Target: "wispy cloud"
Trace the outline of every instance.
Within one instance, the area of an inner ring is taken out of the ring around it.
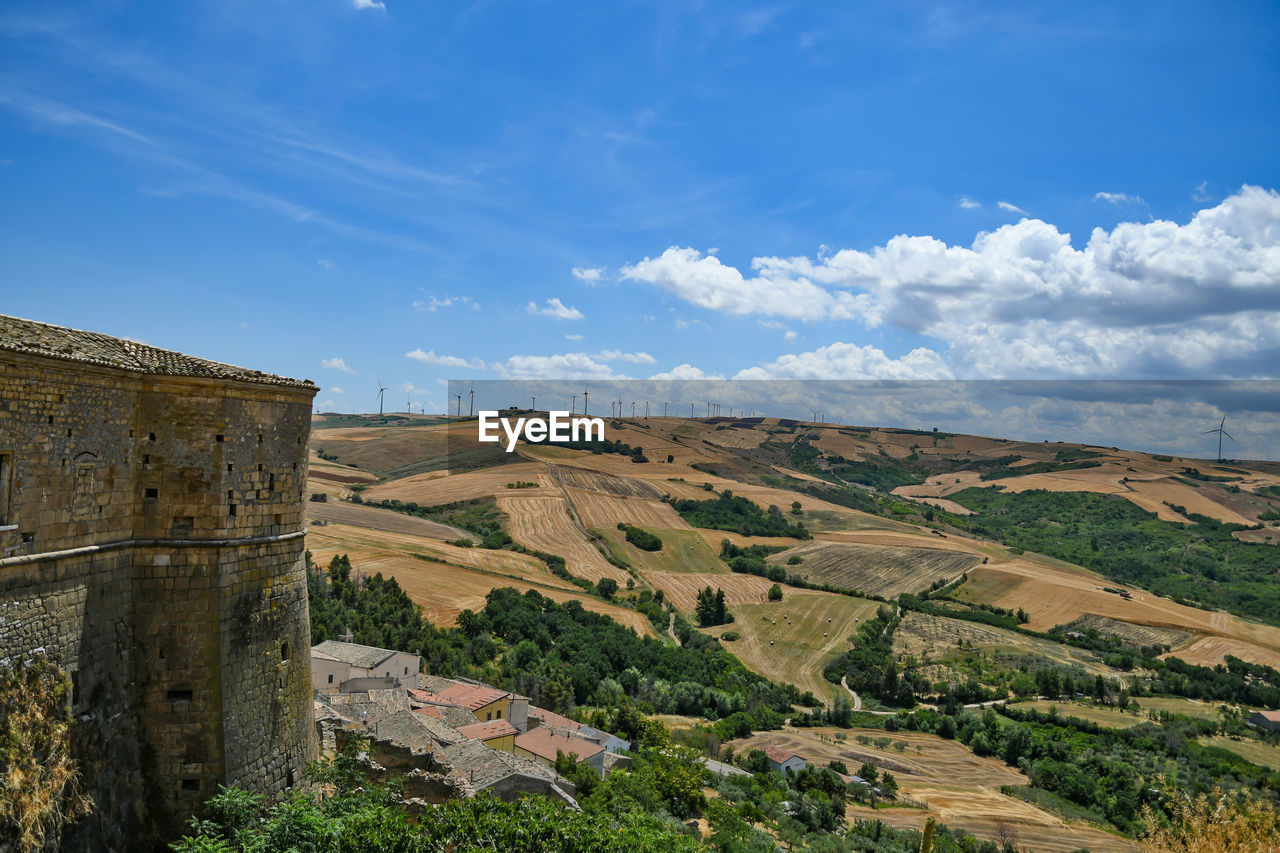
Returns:
[[[997,207],[1002,210],[1023,215],[1028,215],[1027,211],[1008,201],[1001,200],[997,202]]]
[[[1197,185],[1191,193],[1191,197],[1194,201],[1199,202],[1209,201],[1212,197],[1208,190],[1207,184],[1207,180]]]
[[[1094,194],[1094,200],[1099,201],[1104,201],[1113,204],[1144,204],[1143,199],[1139,196],[1122,193],[1116,193],[1101,191]]]
[[[434,350],[426,351],[419,348],[405,353],[405,357],[430,365],[478,370],[486,369],[485,363],[479,359],[470,360],[455,356],[434,353]]]
[[[380,0],[353,0],[353,5],[357,10],[376,9],[385,11],[385,3]]]
[[[152,139],[123,125],[67,104],[33,95],[19,92],[0,93],[0,104],[55,125],[66,127],[78,126],[107,132],[147,146],[155,145]]]
[[[977,209],[982,207],[982,203],[968,196],[962,196],[958,203],[958,206],[964,209]]]
[[[318,259],[317,263],[321,267],[326,270],[331,270],[335,269],[335,264],[331,261],[324,259]]]
[[[580,334],[564,334],[565,339],[573,341],[579,341],[583,340],[584,336]]]
[[[604,272],[603,268],[588,268],[574,267],[571,272],[573,276],[579,279],[590,283],[594,283],[599,281],[603,278]]]
[[[627,353],[617,350],[607,350],[596,354],[592,357],[602,361],[620,361],[639,364],[651,364],[656,363],[656,359],[648,353],[642,352]]]
[[[334,386],[329,389],[329,393],[342,395],[346,393],[344,389],[338,386]]]
[[[332,369],[351,374],[356,372],[346,364],[343,358],[336,357],[334,358],[321,359],[321,367],[328,369]]]
[[[447,296],[442,299],[430,295],[426,300],[414,300],[412,304],[415,310],[425,312],[434,312],[441,308],[467,305],[471,305],[473,310],[479,310],[479,306],[470,296]]]
[[[527,304],[527,313],[552,317],[559,320],[577,320],[584,319],[585,315],[577,309],[563,304],[561,299],[552,297],[546,300],[541,308],[533,300]]]

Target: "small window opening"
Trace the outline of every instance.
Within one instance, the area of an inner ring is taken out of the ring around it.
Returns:
[[[144,492],[144,500],[153,501],[158,499],[158,488],[147,488]]]
[[[288,641],[281,644],[280,650],[281,662],[287,662],[290,658],[290,647]]]
[[[77,670],[71,673],[71,682],[72,686],[71,697],[71,703],[73,708],[78,707],[80,702],[80,672]]]
[[[334,682],[334,676],[332,673],[328,675],[328,683],[331,684]]]
[[[49,415],[47,420],[48,424],[53,424],[54,422],[54,417],[53,415]]]
[[[282,514],[273,514],[273,524],[278,526],[283,524],[283,518]]]
[[[259,433],[257,436],[257,439],[258,443],[262,443],[264,438],[263,434]]]
[[[194,517],[190,516],[181,516],[173,518],[172,526],[175,530],[186,531],[188,532],[194,529]]]
[[[167,700],[171,703],[188,703],[193,701],[193,691],[188,689],[178,689],[167,691]]]
[[[293,769],[289,769],[286,773],[286,787],[290,788],[294,787],[296,780],[295,773]]]
[[[260,472],[264,470],[264,468],[263,464],[259,463],[257,466],[257,470]]]
[[[149,433],[149,441],[153,442],[156,441],[156,434],[154,433]]]
[[[237,515],[237,508],[235,504],[228,504],[228,512],[229,516],[234,517]]]
[[[181,782],[181,790],[184,792],[198,792],[200,789],[199,780],[192,778],[184,778]]]
[[[0,525],[6,525],[12,523],[10,519],[11,512],[10,507],[10,501],[13,458],[13,454],[0,454]]]
[[[229,463],[228,463],[226,467],[227,472],[230,473],[233,471],[233,464]]]
[[[224,442],[225,438],[223,434],[217,434],[215,437],[215,441],[219,443]]]
[[[150,465],[150,458],[149,454],[144,454],[142,458],[143,465]]]
[[[67,437],[72,437],[73,433],[72,429],[69,428],[67,431]]]
[[[158,650],[159,659],[164,660],[166,657],[166,648],[162,645]]]
[[[275,485],[275,475],[269,475],[268,490],[270,491],[274,491]]]

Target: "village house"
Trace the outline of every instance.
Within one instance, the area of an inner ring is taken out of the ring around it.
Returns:
[[[1249,718],[1249,723],[1258,728],[1268,732],[1280,732],[1280,711],[1254,711]]]
[[[311,648],[311,666],[313,689],[322,693],[359,692],[388,687],[417,688],[420,663],[419,656],[407,653],[333,640],[327,640]]]
[[[519,732],[507,719],[496,719],[491,721],[479,722],[457,728],[458,732],[468,739],[479,740],[492,749],[511,753],[515,752],[515,740]]]
[[[808,766],[808,762],[800,756],[773,746],[766,746],[763,750],[769,762],[770,769],[775,771],[796,773]]]
[[[605,749],[600,745],[566,731],[558,731],[551,727],[541,726],[523,733],[515,738],[515,751],[517,755],[523,755],[548,766],[554,766],[558,751],[572,757],[576,761],[586,763],[598,772],[601,776],[605,775]]]

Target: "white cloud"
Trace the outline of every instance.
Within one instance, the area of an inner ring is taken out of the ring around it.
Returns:
[[[857,298],[845,291],[830,292],[802,276],[774,275],[772,268],[765,268],[758,277],[747,279],[736,268],[723,264],[717,257],[705,256],[691,248],[671,247],[656,259],[646,258],[637,264],[623,267],[622,277],[653,283],[700,307],[737,315],[754,313],[798,319],[851,319],[858,315]],[[752,266],[760,270],[760,258]]]
[[[336,405],[334,400],[330,399],[317,403],[316,406],[320,411],[332,411]]]
[[[571,341],[579,341],[583,340],[584,335],[578,334],[565,334],[564,338]]]
[[[539,378],[544,379],[573,379],[577,378],[598,379],[627,378],[614,373],[608,365],[599,362],[585,353],[567,353],[549,356],[518,355],[510,357],[506,362],[493,365],[494,370],[500,375],[506,378],[519,379]]]
[[[717,374],[707,374],[699,368],[684,362],[668,371],[655,374],[648,378],[652,380],[723,380],[725,376]]]
[[[348,373],[356,373],[353,369],[346,365],[344,359],[340,358],[321,359],[321,367],[328,369],[333,369]]]
[[[319,266],[327,270],[331,270],[335,269],[335,265],[332,261],[324,259],[318,259],[317,262]]]
[[[799,335],[793,330],[788,330],[784,335],[784,340],[788,341],[792,341],[796,339]]]
[[[420,347],[412,351],[404,353],[406,357],[426,364],[458,368],[465,368],[475,370],[485,370],[485,363],[479,359],[467,360],[456,356],[435,354],[433,350],[424,352]]]
[[[967,196],[962,196],[958,204],[958,206],[964,209],[973,209],[982,208],[982,203]]]
[[[1113,204],[1145,204],[1144,200],[1139,196],[1131,195],[1123,193],[1114,193],[1101,191],[1094,194],[1094,200],[1103,201]]]
[[[603,361],[621,361],[639,364],[651,364],[656,363],[656,359],[648,353],[642,352],[627,353],[617,350],[607,350],[594,355],[593,358]]]
[[[529,302],[527,306],[528,313],[549,316],[561,320],[575,320],[584,319],[584,314],[575,308],[567,306],[558,298],[545,299],[544,307],[540,307],[533,301]]]
[[[329,388],[329,392],[333,394],[337,394],[341,395],[346,393],[344,389],[337,386]]]
[[[935,352],[926,348],[918,348],[898,359],[890,358],[878,347],[836,342],[811,352],[784,355],[770,363],[741,371],[733,378],[740,379],[950,379],[953,375],[941,357]]]
[[[857,320],[869,328],[886,325],[938,340],[952,371],[960,376],[1273,377],[1280,362],[1280,193],[1247,186],[1214,207],[1201,210],[1185,225],[1163,220],[1121,223],[1111,230],[1095,229],[1079,250],[1054,226],[1031,217],[977,236],[970,246],[950,246],[932,237],[899,235],[868,251],[844,250],[818,259],[758,257],[752,260],[753,278],[691,249],[674,248],[623,270],[628,278],[654,283],[693,304],[731,314],[749,314],[805,320]]]
[[[1001,201],[997,202],[997,207],[1005,211],[1023,215],[1027,215],[1027,211],[1007,201]]]
[[[434,312],[441,308],[445,308],[470,304],[473,310],[479,310],[479,305],[469,296],[447,296],[443,299],[431,296],[424,300],[415,300],[411,303],[415,310],[423,312]]]
[[[600,281],[603,278],[604,272],[603,268],[586,268],[574,267],[571,272],[573,276],[581,280],[593,283]]]
[[[675,328],[681,330],[686,330],[690,328],[699,327],[703,329],[710,330],[710,326],[704,321],[696,319],[691,319],[677,318],[674,323]]]
[[[385,11],[385,3],[380,0],[353,0],[353,7],[359,10],[372,9],[377,9]]]

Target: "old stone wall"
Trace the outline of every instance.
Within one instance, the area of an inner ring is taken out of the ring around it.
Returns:
[[[222,783],[275,795],[297,782],[316,749],[312,724],[302,502],[312,389],[182,376],[155,376],[0,351],[0,449],[8,475],[7,505],[0,507],[0,658],[18,659],[42,649],[73,673],[74,749],[97,810],[77,827],[66,849],[139,849],[141,839],[173,838],[192,811]]]

